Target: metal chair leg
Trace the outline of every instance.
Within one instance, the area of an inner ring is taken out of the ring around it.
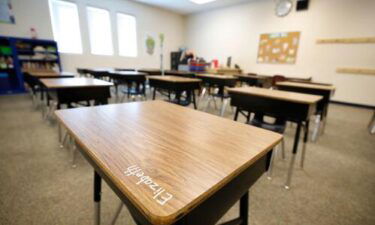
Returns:
[[[66,132],[61,143],[60,144],[60,148],[64,148],[66,142],[68,141],[69,137],[68,132]]]
[[[124,204],[121,200],[120,203],[117,209],[113,219],[111,223],[111,225],[115,225],[118,218],[123,207]]]
[[[200,95],[198,99],[198,109],[200,105],[205,96],[207,89],[205,86],[202,90]]]
[[[306,147],[307,145],[304,141],[301,155],[300,167],[303,168],[304,167],[304,163],[306,151]]]
[[[294,167],[295,160],[296,154],[292,154],[292,156],[288,172],[286,184],[285,185],[285,189],[290,189],[291,180]]]
[[[224,99],[222,103],[222,105],[220,115],[222,118],[224,116],[226,108],[228,103],[228,99]]]
[[[207,112],[211,104],[210,104],[213,98],[214,97],[210,95],[207,100],[206,106],[204,111]]]
[[[368,129],[370,133],[371,134],[375,134],[375,110],[372,118],[370,121],[369,126],[368,124]]]
[[[76,168],[76,157],[78,152],[76,144],[74,140],[72,142],[73,146],[72,147],[72,168]]]
[[[315,122],[316,125],[315,126],[312,136],[311,140],[314,142],[316,142],[317,138],[318,137],[321,123],[321,116],[319,115],[317,115]]]

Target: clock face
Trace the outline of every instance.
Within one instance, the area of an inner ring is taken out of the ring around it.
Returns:
[[[280,17],[281,17],[285,16],[289,14],[293,6],[293,5],[292,1],[288,0],[281,0],[277,3],[276,8],[276,15]]]

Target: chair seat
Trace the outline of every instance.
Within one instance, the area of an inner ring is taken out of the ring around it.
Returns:
[[[285,132],[286,126],[286,122],[282,124],[273,124],[262,121],[260,121],[256,119],[252,119],[249,123],[251,125],[265,129],[282,134]]]

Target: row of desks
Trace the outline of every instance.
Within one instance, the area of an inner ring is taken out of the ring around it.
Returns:
[[[96,225],[100,222],[101,182],[103,178],[126,205],[137,224],[182,224],[209,225],[214,224],[240,199],[240,218],[225,224],[248,224],[248,190],[267,169],[272,150],[282,140],[282,135],[201,112],[160,101],[111,105],[89,108],[81,108],[55,111],[59,121],[76,141],[81,152],[94,168],[94,200],[96,207]],[[236,120],[239,111],[262,112],[272,115],[281,115],[298,124],[293,147],[293,156],[290,169],[292,171],[302,125],[308,126],[310,116],[315,113],[317,105],[324,97],[320,96],[259,88],[250,87],[246,88],[229,88],[228,92],[232,99],[231,104],[236,107]],[[68,88],[77,90],[74,95],[85,95],[81,93],[88,90],[103,90],[101,97],[110,98],[109,88],[112,83],[91,78],[66,78],[62,79],[39,79],[47,89],[53,90],[57,93]],[[201,75],[200,79],[169,76],[160,76],[149,77],[150,85],[156,88],[166,89],[170,88],[178,93],[188,89],[197,90],[200,82],[214,82],[221,86],[225,80],[233,80],[233,77]],[[98,98],[98,103],[106,104],[105,98]],[[286,186],[290,185],[291,172],[289,172]],[[308,130],[305,129],[305,143]]]

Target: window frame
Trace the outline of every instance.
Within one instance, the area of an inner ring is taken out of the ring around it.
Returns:
[[[90,51],[89,51],[91,55],[98,56],[115,56],[115,50],[113,32],[112,13],[110,9],[104,7],[96,6],[90,4],[86,4],[85,7],[86,18],[87,32],[89,47]],[[110,34],[111,46],[111,54],[105,54],[93,53],[93,50],[91,41],[90,28],[90,24],[89,26],[90,21],[89,17],[88,8],[91,8],[103,10],[107,11],[109,16]]]
[[[126,58],[130,58],[134,59],[139,57],[139,51],[138,31],[138,18],[135,14],[122,11],[116,11],[114,17],[115,15],[116,24],[117,40],[118,52],[118,56]],[[131,16],[134,17],[135,21],[135,32],[136,48],[136,52],[135,56],[123,55],[121,54],[120,49],[120,42],[119,31],[118,14],[122,14],[127,16]]]
[[[64,54],[81,55],[84,53],[83,46],[83,41],[81,25],[80,11],[77,2],[68,0],[48,0],[49,10],[50,15],[52,32],[53,36],[53,39],[57,42],[58,46],[58,52]],[[59,2],[71,4],[75,6],[76,14],[77,12],[77,16],[78,22],[77,20],[78,29],[79,33],[78,34],[79,47],[78,51],[74,52],[69,52],[62,50],[62,49],[59,45],[60,39],[57,34],[58,32],[55,27],[56,21],[53,8],[53,2]]]

